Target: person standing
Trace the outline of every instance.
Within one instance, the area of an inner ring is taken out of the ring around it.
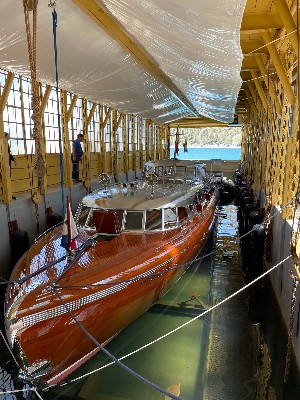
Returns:
[[[73,181],[78,182],[79,180],[79,163],[81,160],[83,153],[81,142],[83,142],[83,138],[84,138],[83,134],[78,134],[76,139],[73,141],[72,148],[72,164],[73,168],[72,171],[72,175]]]
[[[10,137],[9,133],[5,132],[5,139],[7,140],[8,154],[9,160],[10,172],[11,170],[11,165],[13,160],[15,167],[16,165],[16,160],[14,156],[12,155],[10,145],[8,141],[9,141]]]
[[[14,156],[12,155],[10,146],[9,142],[10,136],[8,132],[5,132],[5,138],[7,142],[8,154],[9,163],[10,171],[10,177],[11,175],[11,167],[13,161],[15,166],[16,166],[16,160]],[[13,194],[12,199],[16,200],[16,198]]]

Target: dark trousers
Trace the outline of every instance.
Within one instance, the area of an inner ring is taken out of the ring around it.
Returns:
[[[77,159],[75,160],[72,159],[72,167],[73,165],[72,172],[72,176],[73,180],[78,180],[79,178],[79,165],[80,159],[75,158]]]

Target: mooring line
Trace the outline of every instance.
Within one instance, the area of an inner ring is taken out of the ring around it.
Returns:
[[[83,289],[103,286],[112,285],[117,285],[123,283],[129,283],[134,282],[138,279],[134,278],[130,278],[132,279],[114,281],[112,282],[92,284],[90,285],[55,285],[56,288],[65,289]],[[168,273],[170,271],[182,268],[188,267],[196,262],[201,262],[203,259],[215,254],[227,248],[229,245],[227,246],[223,246],[203,255],[200,257],[196,258],[189,262],[184,264],[179,265],[160,271],[160,274]],[[257,225],[263,225],[273,219],[278,214],[279,214],[293,202],[297,197],[293,197],[285,206],[280,206],[280,210],[276,211],[273,215],[267,218]],[[238,245],[241,241],[241,240],[252,233],[256,229],[253,227],[250,231],[246,232],[247,233],[234,240]],[[156,277],[157,273],[148,275],[148,277]]]
[[[84,327],[69,308],[62,298],[57,290],[54,285],[50,285],[53,290],[65,308],[77,325],[95,345],[115,363],[131,375],[147,385],[151,387],[165,395],[175,400],[183,400],[179,397],[178,397],[164,389],[155,384],[142,376],[124,364],[112,354],[95,339]]]
[[[156,339],[127,354],[123,356],[118,359],[120,361],[131,356],[136,353],[154,344],[176,332],[193,322],[205,315],[211,312],[242,292],[247,289],[254,284],[277,268],[283,263],[290,259],[292,256],[291,254],[284,259],[264,273],[255,279],[232,294],[218,303],[211,307],[206,310],[197,316],[188,321],[176,328],[170,331]],[[77,381],[103,369],[114,364],[114,360],[113,362],[107,364],[94,370],[80,376],[69,381],[68,383],[72,383]]]

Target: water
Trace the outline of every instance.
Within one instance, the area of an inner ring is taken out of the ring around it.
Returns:
[[[177,158],[182,159],[190,159],[209,160],[215,158],[225,160],[241,160],[241,147],[235,148],[227,147],[223,148],[219,147],[214,148],[188,148],[188,152],[186,154],[182,148],[179,149],[179,155],[177,155]],[[170,152],[171,159],[174,155],[174,148],[171,147]]]
[[[251,291],[241,293],[213,310],[159,341],[131,355],[131,353],[200,315],[203,311],[220,302],[245,285],[245,276],[242,264],[240,248],[236,241],[238,237],[238,226],[235,206],[219,207],[218,223],[214,241],[208,249],[208,253],[218,249],[218,251],[192,266],[165,296],[140,318],[132,324],[107,346],[108,350],[117,357],[128,355],[122,362],[148,380],[165,389],[172,387],[176,389],[180,388],[180,398],[187,400],[300,400],[300,375],[293,359],[290,371],[289,382],[285,387],[283,383],[287,335],[271,288],[266,284],[261,293],[255,292],[255,297],[250,301]],[[104,354],[98,353],[70,377],[73,382],[61,387],[53,388],[49,391],[40,393],[43,400],[88,400],[165,400],[164,395],[126,372],[116,365],[109,366],[92,374],[83,376],[96,369],[100,369],[111,361]],[[13,398],[0,395],[0,399]]]

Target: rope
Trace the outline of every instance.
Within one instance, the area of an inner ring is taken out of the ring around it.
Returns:
[[[60,170],[60,180],[61,188],[62,208],[62,214],[64,217],[65,213],[65,205],[64,182],[64,166],[63,159],[62,142],[61,125],[61,121],[59,96],[58,77],[58,69],[57,46],[57,14],[55,8],[54,9],[52,13],[53,21],[53,33],[54,43],[55,65],[56,88],[57,102],[57,106],[58,124],[59,138],[59,142]]]
[[[211,312],[242,292],[246,290],[251,286],[261,279],[263,279],[266,275],[270,273],[292,257],[291,254],[284,259],[264,273],[249,283],[226,298],[203,312],[197,316],[188,321],[176,328],[170,331],[156,339],[148,343],[118,359],[120,361],[131,356],[144,349],[154,344],[176,332],[193,322],[207,314]],[[86,377],[105,368],[114,364],[114,361],[99,368],[82,375],[69,381],[68,383],[72,383],[78,380]]]
[[[77,325],[88,337],[101,351],[114,361],[112,362],[115,363],[123,369],[134,377],[138,379],[142,382],[162,393],[165,395],[170,397],[176,400],[182,400],[180,398],[167,391],[143,377],[124,364],[118,359],[114,356],[94,338],[83,326],[78,320],[69,308],[60,295],[57,290],[53,285],[50,285],[62,304],[70,315]]]
[[[297,30],[297,29],[293,31],[284,35],[283,36],[273,40],[270,42],[264,45],[257,48],[246,54],[243,55],[246,56],[250,55],[255,52],[256,52],[261,49],[280,40],[282,40],[292,34],[298,31]]]
[[[100,283],[88,285],[55,285],[56,288],[65,289],[90,289],[95,287],[111,285],[117,285],[123,283],[131,283],[135,282],[140,279],[143,279],[143,277],[139,278],[132,278],[125,280],[121,280],[104,283]],[[148,278],[160,276],[174,270],[187,267],[196,262],[201,262],[205,258],[215,254],[221,250],[223,250],[219,248],[198,258],[196,258],[189,262],[184,264],[173,266],[175,267],[169,267],[159,272],[147,275]],[[276,211],[273,215],[265,219],[261,224],[266,224],[274,218],[278,214],[279,214],[293,202],[296,198],[292,198],[285,206],[280,206],[280,210]],[[253,229],[249,231],[234,241],[239,244],[241,240],[252,233],[256,228],[251,228]],[[223,249],[226,248],[224,245]]]
[[[0,332],[4,342],[12,357],[17,366],[21,369],[21,368],[11,349],[6,340],[6,339],[3,334],[1,330],[0,331]]]
[[[24,393],[28,391],[32,391],[36,394],[39,399],[43,400],[43,399],[37,391],[37,388],[35,387],[31,387],[33,388],[27,388],[16,390],[2,391],[0,392],[0,396],[3,395],[13,394],[20,393]]]
[[[32,0],[29,5],[29,0],[23,0],[23,5],[24,9],[26,30],[31,76],[31,96],[32,94],[31,102],[33,125],[33,137],[35,141],[35,156],[34,167],[38,180],[38,188],[41,193],[42,189],[42,182],[46,169],[44,155],[42,145],[43,147],[43,139],[41,122],[40,109],[39,85],[36,79],[36,38],[37,16],[37,8],[38,0]],[[29,17],[29,11],[33,10],[33,19],[32,38],[31,33]]]

